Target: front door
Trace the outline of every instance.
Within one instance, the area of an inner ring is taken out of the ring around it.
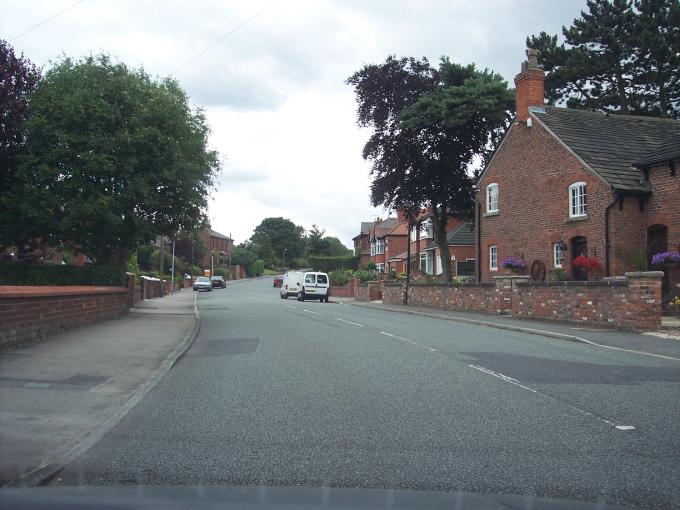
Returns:
[[[583,281],[587,280],[587,272],[584,268],[575,266],[573,264],[574,259],[579,256],[588,257],[587,240],[585,237],[573,237],[571,241],[572,267],[572,278],[575,280],[579,280]]]

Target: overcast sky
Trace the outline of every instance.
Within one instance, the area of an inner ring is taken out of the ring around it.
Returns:
[[[361,158],[361,149],[368,135],[356,127],[354,91],[343,81],[364,64],[381,62],[389,55],[427,57],[435,64],[443,54],[460,63],[472,63],[498,71],[511,83],[524,58],[525,36],[543,31],[556,34],[585,8],[585,0],[440,0],[277,0],[182,0],[2,0],[0,35],[37,65],[45,67],[62,55],[76,57],[105,51],[132,66],[143,66],[152,76],[174,76],[190,96],[193,103],[204,108],[212,130],[211,143],[223,158],[223,169],[210,201],[209,215],[213,228],[242,243],[265,216],[283,216],[308,229],[315,223],[350,246],[362,222],[386,216],[386,212],[369,206],[369,164]]]

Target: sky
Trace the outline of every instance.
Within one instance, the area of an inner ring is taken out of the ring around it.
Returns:
[[[357,127],[355,95],[345,80],[364,65],[383,62],[388,55],[426,57],[435,65],[442,55],[457,63],[474,63],[501,73],[511,83],[525,57],[525,37],[544,31],[557,34],[585,9],[585,0],[182,0],[1,0],[0,37],[34,63],[46,69],[63,56],[76,57],[105,52],[134,67],[142,67],[154,77],[173,76],[188,93],[193,104],[204,109],[211,130],[210,145],[221,154],[222,170],[210,198],[208,213],[212,228],[241,242],[250,237],[254,228],[266,217],[282,216],[308,229],[315,224],[350,247],[362,221],[388,216],[389,211],[370,206],[370,163],[363,160],[360,152],[370,133]]]

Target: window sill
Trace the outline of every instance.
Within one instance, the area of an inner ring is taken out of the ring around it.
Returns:
[[[575,222],[584,221],[588,219],[588,215],[586,214],[587,215],[576,216],[567,218],[565,221],[565,223]]]
[[[490,268],[489,271],[492,272],[498,272],[498,269],[497,268],[493,269],[495,268]]]
[[[483,213],[482,217],[484,218],[489,217],[498,216],[499,214],[499,210],[495,211]]]

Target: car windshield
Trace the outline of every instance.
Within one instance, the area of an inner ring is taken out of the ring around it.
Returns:
[[[0,508],[134,508],[277,507],[442,508],[587,508],[680,509],[680,0],[172,0],[5,0],[0,9]]]

